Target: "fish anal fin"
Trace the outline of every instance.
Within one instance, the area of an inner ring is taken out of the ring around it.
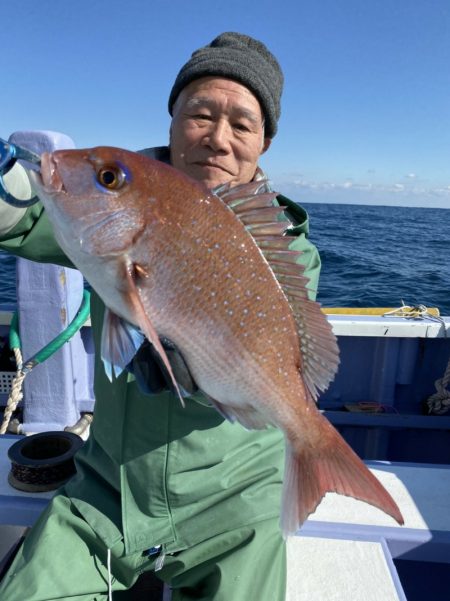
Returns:
[[[317,425],[320,431],[313,444],[287,442],[286,463],[282,505],[281,526],[284,536],[292,535],[298,530],[309,515],[313,513],[326,493],[333,492],[367,502],[388,514],[401,525],[405,522],[395,501],[380,482],[328,421],[317,411],[316,415]]]

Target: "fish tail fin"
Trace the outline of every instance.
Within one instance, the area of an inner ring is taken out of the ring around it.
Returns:
[[[307,439],[299,442],[288,440],[287,445],[286,462],[281,519],[281,528],[285,537],[294,534],[308,516],[313,512],[327,492],[334,492],[364,501],[380,509],[395,519],[401,526],[404,522],[402,515],[396,503],[383,486],[330,423],[317,411],[319,437],[315,438],[314,444],[308,443]]]

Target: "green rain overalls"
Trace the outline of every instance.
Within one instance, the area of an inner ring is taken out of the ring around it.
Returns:
[[[100,360],[99,344],[104,306],[100,298],[93,293],[91,312],[92,329],[96,346],[95,383],[95,417],[88,440],[77,456],[77,473],[58,493],[30,532],[0,587],[0,601],[47,601],[54,598],[87,601],[108,599],[108,590],[121,591],[130,588],[142,572],[158,568],[157,575],[173,588],[173,601],[193,599],[231,601],[283,601],[285,597],[286,562],[285,545],[278,527],[284,459],[284,440],[281,432],[273,428],[262,431],[248,431],[223,419],[200,395],[186,400],[186,408],[169,392],[153,395],[142,394],[132,376],[124,373],[111,384],[107,378]],[[53,237],[52,230],[41,204],[30,207],[21,220],[0,242],[0,247],[14,254],[38,261],[70,265]],[[308,216],[301,207],[280,195],[279,203],[288,206],[296,238],[290,248],[304,251],[300,259],[310,280],[311,296],[315,296],[320,268],[319,252],[308,240]]]

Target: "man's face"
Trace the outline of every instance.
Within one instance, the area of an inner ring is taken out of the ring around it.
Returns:
[[[210,188],[229,182],[233,185],[246,183],[252,180],[255,174],[259,157],[269,147],[271,140],[264,137],[263,114],[258,100],[246,87],[232,80],[215,77],[206,77],[192,81],[182,90],[174,105],[170,145],[172,165],[193,178],[204,183]]]

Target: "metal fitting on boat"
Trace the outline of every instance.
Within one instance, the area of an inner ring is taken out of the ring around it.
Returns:
[[[79,436],[84,440],[86,440],[89,434],[90,426],[93,420],[93,413],[84,413],[76,423],[72,426],[68,426],[64,428],[64,432],[71,432]]]
[[[10,420],[9,425],[8,423],[7,433],[16,435],[23,434],[21,422],[16,418]]]

